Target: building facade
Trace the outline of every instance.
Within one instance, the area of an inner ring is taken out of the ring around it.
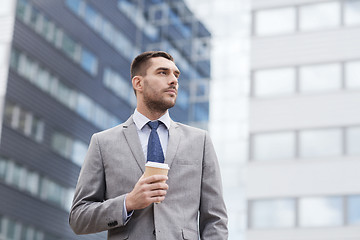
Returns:
[[[170,112],[172,119],[207,129],[209,113],[210,47],[210,33],[200,21],[196,19],[183,1],[149,0],[132,1],[128,0],[96,1],[92,0],[20,0],[0,3],[0,37],[0,112],[1,116],[0,173],[0,240],[104,239],[106,233],[83,236],[75,236],[68,225],[68,216],[73,194],[80,168],[92,134],[124,122],[134,110],[136,101],[131,84],[129,70],[132,59],[140,52],[150,50],[164,50],[172,54],[181,72],[180,85],[177,104]]]
[[[296,240],[318,240],[322,239],[345,240],[354,240],[360,237],[360,145],[360,72],[360,0],[276,0],[270,1],[252,0],[252,11],[251,90],[249,104],[249,161],[247,165],[247,178],[248,228],[246,236],[248,240]]]
[[[227,206],[228,216],[229,240],[241,240],[245,239],[246,229],[246,191],[245,172],[248,155],[248,99],[250,72],[249,60],[250,56],[250,37],[251,29],[250,0],[199,0],[195,1],[187,0],[189,6],[210,30],[212,35],[211,42],[212,50],[211,54],[212,72],[212,76],[210,96],[210,108],[209,131],[213,141],[218,157],[222,174],[225,201]]]

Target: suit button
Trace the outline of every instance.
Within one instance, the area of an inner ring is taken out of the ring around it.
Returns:
[[[108,224],[109,227],[113,227],[119,224],[118,223],[117,221],[114,221],[109,223]]]

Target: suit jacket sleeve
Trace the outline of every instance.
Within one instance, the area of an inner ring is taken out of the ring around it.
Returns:
[[[199,221],[199,225],[200,235],[201,239],[208,240],[212,239],[217,240],[228,239],[227,218],[226,208],[224,203],[223,196],[221,178],[219,166],[214,148],[211,140],[207,132],[205,138],[203,167],[201,191],[200,212]]]
[[[100,232],[124,225],[123,212],[124,201],[125,195],[121,195],[115,198],[105,200],[106,184],[105,179],[104,169],[101,151],[97,134],[93,134],[85,160],[80,173],[69,218],[69,222],[71,227],[76,234],[86,234]]]

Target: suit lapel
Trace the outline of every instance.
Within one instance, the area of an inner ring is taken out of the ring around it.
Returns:
[[[123,132],[125,136],[127,142],[135,159],[136,159],[138,165],[142,171],[143,173],[145,170],[145,165],[146,159],[145,159],[141,145],[137,131],[136,126],[133,120],[132,115],[123,125]]]
[[[171,164],[172,164],[176,154],[180,141],[181,137],[179,128],[178,127],[177,123],[176,123],[172,121],[169,129],[169,138],[166,155],[165,161],[169,166],[171,169]]]

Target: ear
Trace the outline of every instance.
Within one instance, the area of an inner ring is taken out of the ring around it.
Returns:
[[[140,76],[134,76],[132,79],[132,83],[133,87],[136,91],[137,92],[141,92],[143,89],[143,78]]]

